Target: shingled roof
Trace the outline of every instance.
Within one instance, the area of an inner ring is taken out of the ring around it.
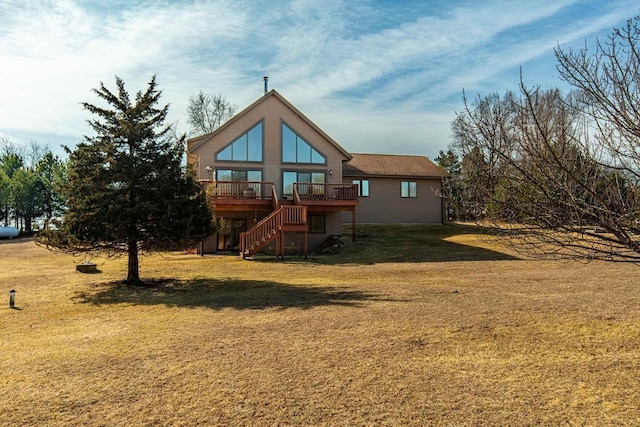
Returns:
[[[448,174],[436,165],[428,158],[424,156],[398,155],[372,154],[356,154],[352,153],[352,159],[343,165],[343,176],[377,176],[412,177],[435,178],[440,179]]]

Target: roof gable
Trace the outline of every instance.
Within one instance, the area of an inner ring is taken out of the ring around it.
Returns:
[[[292,104],[285,98],[275,90],[272,89],[226,122],[213,132],[189,139],[187,142],[187,152],[192,153],[212,139],[217,135],[238,121],[249,112],[257,107],[273,96],[277,99],[331,144],[348,159],[351,159],[351,155],[339,144],[328,135]]]
[[[352,158],[349,162],[344,164],[343,171],[343,176],[381,176],[434,178],[441,179],[447,175],[445,171],[436,165],[428,158],[424,156],[394,155],[372,154],[352,154]]]

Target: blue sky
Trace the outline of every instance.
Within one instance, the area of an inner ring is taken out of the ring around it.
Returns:
[[[311,1],[225,0],[160,1],[0,0],[0,135],[20,145],[35,140],[62,155],[61,144],[72,147],[91,131],[85,121],[90,117],[80,102],[100,103],[91,91],[101,82],[114,89],[114,75],[122,77],[131,93],[144,89],[151,76],[156,73],[164,103],[171,103],[169,119],[183,132],[187,131],[185,111],[189,96],[200,90],[224,96],[242,109],[263,94],[263,76],[268,75],[270,88],[276,89],[350,152],[412,154],[435,156],[451,142],[450,123],[462,106],[462,89],[472,96],[517,89],[521,67],[526,84],[564,87],[555,70],[554,47],[583,47],[640,13],[637,0],[469,1],[395,1],[333,0]]]

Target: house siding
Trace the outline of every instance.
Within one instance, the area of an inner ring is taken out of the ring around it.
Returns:
[[[356,213],[357,223],[408,223],[431,224],[441,224],[443,220],[441,193],[442,184],[440,179],[428,179],[412,177],[403,178],[387,177],[389,178],[358,176],[344,176],[343,183],[351,183],[353,179],[369,179],[369,197],[360,197]],[[417,198],[401,198],[401,181],[412,181],[417,183]],[[341,219],[346,223],[351,222],[351,213],[344,213]]]
[[[342,224],[340,212],[329,212],[324,214],[325,216],[325,233],[313,233],[309,232],[307,235],[309,249],[313,249],[318,248],[330,235],[342,235]],[[285,233],[285,246],[291,251],[292,248],[297,247],[298,241],[298,237],[297,233]],[[304,252],[304,246],[299,249]]]

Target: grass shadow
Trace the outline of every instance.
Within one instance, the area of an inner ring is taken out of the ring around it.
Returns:
[[[474,225],[453,224],[449,225],[395,225],[358,225],[356,242],[351,241],[351,230],[349,226],[345,229],[343,237],[345,244],[338,254],[317,256],[310,257],[313,262],[332,265],[347,264],[365,264],[411,262],[489,261],[502,260],[516,260],[521,259],[511,254],[481,247],[462,244],[447,240],[453,237],[467,235],[486,235],[488,241],[491,231]],[[294,256],[288,260],[300,259]],[[265,258],[262,260],[274,260]]]
[[[257,310],[271,308],[297,308],[308,309],[320,306],[358,306],[367,301],[375,301],[386,300],[379,295],[336,287],[301,286],[264,281],[221,279],[202,279],[192,280],[162,279],[147,282],[145,286],[131,287],[120,281],[95,285],[100,288],[94,293],[81,293],[74,298],[82,303],[98,305],[118,304],[147,305],[162,305],[180,307],[204,307],[216,310],[231,308],[242,310]]]
[[[90,275],[101,274],[102,272],[102,271],[96,268],[95,270],[80,271],[76,271],[80,274],[86,275]]]

